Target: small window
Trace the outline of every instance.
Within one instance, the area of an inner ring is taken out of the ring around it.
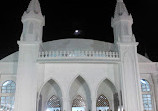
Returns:
[[[16,90],[15,86],[16,88],[15,82],[11,80],[8,80],[4,82],[2,86],[1,91],[3,93],[15,93],[15,88]]]
[[[1,97],[0,98],[1,100],[0,101],[1,103],[0,106],[1,104],[0,111],[12,111],[14,107],[14,96],[3,96]]]
[[[144,79],[142,79],[141,82],[141,88],[142,92],[146,92],[150,91],[150,85],[148,81]]]
[[[152,106],[151,95],[149,94],[144,94],[142,95],[143,101],[144,110],[148,110],[146,111],[151,110],[152,110]]]

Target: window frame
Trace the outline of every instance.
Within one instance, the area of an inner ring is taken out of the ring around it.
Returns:
[[[143,83],[142,82],[143,81],[139,81],[141,82],[141,86],[142,97],[142,101],[144,110],[148,111],[152,111],[154,109],[153,104],[152,90],[152,88],[150,83],[147,79],[141,78],[143,79],[140,79],[144,81],[148,83],[147,84],[149,87],[149,91],[147,86],[144,87],[146,88],[143,92],[142,88],[142,84],[145,84]],[[150,97],[151,101],[150,99],[151,104],[150,105],[148,99],[149,98],[145,98],[145,95],[150,95]],[[147,101],[147,103],[148,107],[145,106],[146,103],[144,102]],[[146,99],[146,100],[145,101],[145,99]],[[151,105],[151,108],[150,106]]]
[[[0,88],[1,88],[0,95],[0,109],[5,110],[9,109],[9,111],[13,111],[15,98],[16,84],[14,81],[15,80],[5,80],[5,81],[1,83]],[[8,88],[8,84],[5,86],[3,85],[8,81],[11,81],[9,85],[10,88],[8,90],[7,86]],[[6,109],[3,109],[2,106],[3,103],[3,106],[8,106],[6,105],[10,106]],[[3,92],[3,87],[7,87],[6,88],[6,91]],[[2,97],[4,101],[2,103]],[[9,90],[14,90],[12,91],[7,91]],[[14,84],[13,86],[11,85]]]
[[[8,93],[15,93],[16,89],[16,83],[12,80],[7,80],[3,82],[1,88],[1,93],[5,93],[3,94]],[[3,86],[7,81],[11,81],[11,84],[9,84],[5,86]],[[6,92],[3,92],[4,89],[2,88],[6,88]],[[8,89],[8,87],[9,85],[11,89]],[[11,85],[14,84],[14,86]],[[13,88],[15,89],[12,89]],[[12,92],[12,90],[13,90],[13,91]]]

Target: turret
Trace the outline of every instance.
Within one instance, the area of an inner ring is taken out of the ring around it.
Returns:
[[[43,27],[45,23],[45,20],[43,15],[42,14],[39,2],[38,0],[32,0],[29,5],[27,11],[25,11],[22,17],[23,29],[22,35],[21,36],[20,41],[24,41],[31,42],[35,41],[42,42],[42,37]]]
[[[111,24],[113,28],[114,34],[114,40],[115,46],[116,46],[119,53],[120,61],[120,85],[122,101],[121,107],[126,111],[143,111],[142,95],[141,96],[140,80],[139,67],[137,53],[137,47],[138,43],[135,40],[135,38],[132,31],[133,18],[132,17],[128,12],[123,0],[117,0],[114,16],[112,19]]]
[[[111,26],[113,27],[114,35],[114,40],[115,44],[117,42],[135,42],[135,38],[132,31],[132,27],[133,21],[132,17],[128,12],[126,7],[123,1],[124,0],[117,0],[117,4],[116,4],[114,16],[111,21]]]
[[[21,37],[19,42],[18,40],[19,50],[18,63],[17,74],[16,79],[17,77],[16,83],[16,87],[15,102],[14,107],[15,105],[15,110],[13,111],[36,111],[37,106],[37,91],[38,85],[37,87],[38,77],[39,77],[36,68],[37,68],[36,63],[36,62],[40,48],[40,47],[42,40],[42,32],[44,24],[44,18],[41,12],[40,4],[39,4],[38,0],[32,0],[29,5],[27,11],[25,11],[22,17],[23,27],[23,31]]]

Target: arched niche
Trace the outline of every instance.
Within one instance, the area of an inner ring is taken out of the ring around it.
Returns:
[[[97,92],[97,98],[96,103],[97,111],[108,111],[110,110],[114,111],[118,111],[119,103],[119,99],[117,90],[113,83],[108,79],[106,79],[102,81],[99,86]],[[108,108],[102,107],[104,108],[99,108],[97,105],[99,101],[98,100],[99,96],[100,98],[102,94],[102,97],[106,97],[107,101],[108,99],[109,104],[109,110],[107,110]]]
[[[83,100],[85,104],[84,109],[82,106],[82,108],[80,107],[79,109],[75,109],[75,107],[73,111],[78,111],[76,110],[80,111],[82,110],[87,111],[91,110],[91,98],[90,100],[91,96],[90,90],[88,86],[88,85],[84,79],[80,76],[78,76],[73,82],[70,88],[69,95],[71,103],[70,101],[70,103],[71,111],[73,108],[73,104],[75,100],[76,102],[76,97],[80,97],[80,102],[82,97],[82,101],[83,99],[82,104],[83,102]]]
[[[45,84],[41,90],[39,98],[38,107],[38,111],[54,111],[54,110],[56,111],[57,108],[59,111],[62,110],[62,94],[61,90],[59,86],[54,80],[50,79],[49,81],[45,83]],[[54,104],[55,105],[50,105],[50,102]],[[59,104],[61,105],[57,105],[57,103]],[[57,106],[59,107],[54,107]]]

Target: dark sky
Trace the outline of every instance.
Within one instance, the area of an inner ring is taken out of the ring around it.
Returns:
[[[114,14],[115,4],[116,6],[116,0],[102,0],[104,1],[96,0],[63,0],[65,1],[57,0],[40,0],[42,11],[46,19],[46,23],[44,28],[43,39],[44,42],[58,39],[69,38],[82,38],[99,40],[109,42],[113,42],[113,31],[111,27],[111,18]],[[139,42],[138,49],[138,53],[144,55],[145,49],[149,57],[152,61],[158,61],[158,39],[157,41],[158,35],[158,3],[154,0],[124,0],[124,1],[129,12],[132,14],[134,22],[133,27],[133,32],[135,35],[137,42]],[[0,4],[0,39],[1,37],[0,44],[0,59],[18,50],[17,39],[19,41],[22,30],[21,16],[22,16],[24,11],[26,10],[30,0],[3,0]],[[77,29],[82,30],[81,35],[77,36],[73,35],[73,32]]]

